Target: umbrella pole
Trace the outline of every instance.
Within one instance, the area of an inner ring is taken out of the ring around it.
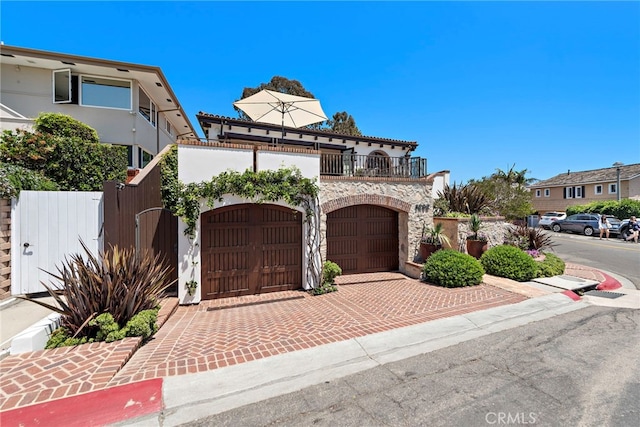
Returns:
[[[282,109],[282,119],[281,136],[281,145],[284,146],[284,104],[283,102]]]

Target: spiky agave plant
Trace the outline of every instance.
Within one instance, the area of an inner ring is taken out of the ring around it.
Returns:
[[[91,320],[102,313],[110,313],[119,326],[123,326],[136,314],[144,310],[155,308],[158,304],[158,298],[165,289],[173,283],[169,279],[170,267],[163,264],[160,254],[152,257],[146,252],[137,257],[134,248],[122,249],[117,246],[97,257],[89,249],[81,239],[80,241],[86,256],[73,254],[58,267],[58,274],[46,272],[59,283],[50,285],[42,282],[43,286],[54,299],[58,306],[31,299],[27,296],[21,298],[38,304],[62,315],[62,326],[73,336],[82,336],[93,337],[97,331],[97,327],[87,326]]]
[[[511,226],[508,232],[507,241],[508,243],[519,247],[524,250],[535,250],[542,251],[546,249],[553,249],[554,246],[558,246],[553,241],[550,235],[541,228],[528,227],[527,225]]]

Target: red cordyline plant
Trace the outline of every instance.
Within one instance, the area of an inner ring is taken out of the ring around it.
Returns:
[[[105,253],[101,253],[99,258],[92,254],[83,241],[80,241],[86,255],[75,254],[66,259],[58,269],[58,274],[48,273],[59,282],[58,286],[42,283],[57,304],[57,306],[30,299],[28,296],[22,298],[36,303],[62,315],[62,326],[67,329],[71,336],[82,336],[93,337],[98,327],[87,326],[91,320],[102,313],[110,313],[119,326],[123,326],[135,315],[144,310],[157,308],[161,293],[174,282],[169,280],[170,267],[163,264],[160,254],[152,257],[145,253],[137,257],[134,248],[122,249],[116,246]]]

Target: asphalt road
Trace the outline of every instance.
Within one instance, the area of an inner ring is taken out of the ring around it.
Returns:
[[[640,310],[591,307],[465,342],[454,346],[386,365],[296,392],[249,405],[187,424],[191,426],[476,426],[523,425],[550,426],[639,426],[640,422]]]
[[[557,245],[553,248],[554,252],[564,260],[597,268],[618,274],[630,280],[640,290],[640,244],[635,244],[631,242],[624,242],[620,239],[614,238],[600,240],[599,238],[567,233],[556,233],[548,231]]]

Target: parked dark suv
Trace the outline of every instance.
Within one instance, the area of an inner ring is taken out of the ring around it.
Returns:
[[[599,232],[599,224],[600,214],[582,213],[578,214],[571,215],[562,220],[554,221],[551,225],[551,229],[555,232],[566,231],[583,234],[587,236],[592,236],[594,233]],[[619,233],[620,220],[613,217],[608,217],[609,221],[611,225],[610,234],[615,235]]]

